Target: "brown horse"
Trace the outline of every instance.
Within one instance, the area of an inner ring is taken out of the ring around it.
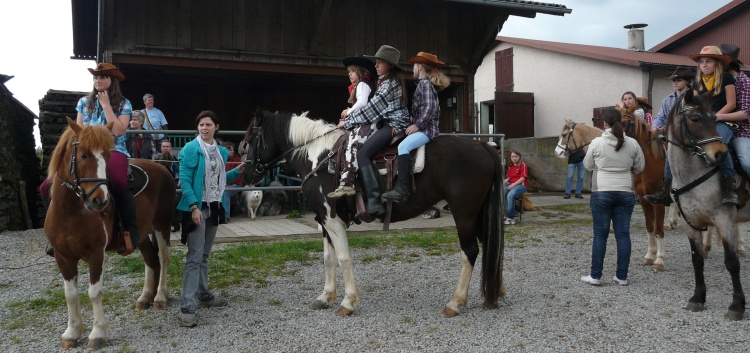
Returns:
[[[97,349],[106,343],[108,326],[102,304],[104,293],[102,279],[105,251],[115,251],[118,247],[117,236],[113,236],[114,211],[107,183],[105,169],[114,143],[111,132],[112,124],[80,126],[68,117],[69,127],[64,131],[52,155],[48,171],[51,185],[51,201],[46,217],[44,230],[54,250],[55,259],[64,281],[64,288],[68,311],[68,325],[61,338],[60,348],[65,349],[76,347],[83,331],[83,322],[77,284],[79,259],[87,262],[90,276],[89,295],[93,308],[93,327],[88,339],[88,350]],[[165,308],[167,299],[167,273],[170,251],[169,244],[170,226],[175,199],[176,185],[173,178],[163,166],[148,160],[132,160],[131,164],[144,170],[148,176],[148,184],[135,198],[139,233],[143,235],[156,231],[153,235],[143,236],[138,246],[146,264],[144,287],[136,306],[140,310],[152,303],[154,308]]]
[[[659,163],[659,158],[653,156],[659,156],[658,150],[651,149],[648,139],[654,136],[646,136],[650,131],[647,124],[641,119],[642,124],[637,127],[630,122],[630,118],[623,115],[623,121],[627,130],[632,130],[638,132],[638,136],[646,140],[636,139],[642,147],[646,161],[645,169],[641,174],[633,176],[635,191],[639,198],[639,202],[643,208],[647,229],[649,233],[649,245],[643,261],[644,265],[652,265],[655,270],[660,271],[664,270],[665,253],[663,243],[664,229],[664,209],[663,205],[652,205],[643,199],[644,192],[656,188],[658,184],[648,185],[649,181],[657,177],[660,183],[664,168],[664,156]],[[558,144],[555,150],[555,155],[559,158],[565,158],[574,150],[587,147],[594,138],[601,136],[603,130],[580,123],[575,123],[568,119],[565,119]],[[645,177],[646,173],[650,176]]]
[[[634,114],[636,106],[626,109],[616,107],[622,114],[622,122],[625,133],[636,140],[642,148],[646,166],[642,173],[633,175],[634,189],[645,216],[646,226],[649,236],[649,242],[648,249],[643,261],[644,265],[652,265],[653,270],[660,271],[665,270],[664,263],[666,257],[663,243],[664,237],[664,226],[665,206],[660,204],[652,204],[645,199],[644,195],[654,194],[658,191],[663,178],[666,159],[666,144],[650,127],[648,123]]]
[[[396,222],[416,217],[439,201],[444,200],[450,204],[456,226],[461,249],[461,269],[457,287],[452,298],[440,312],[443,317],[452,317],[459,314],[459,308],[467,304],[470,279],[482,244],[481,288],[486,308],[496,308],[499,300],[505,293],[502,283],[504,240],[500,216],[502,201],[502,162],[496,150],[484,143],[461,137],[442,135],[425,145],[425,161],[423,171],[414,175],[415,190],[408,201],[394,204],[392,211],[392,221]],[[328,308],[337,297],[336,263],[341,267],[345,294],[337,313],[344,316],[350,315],[358,303],[359,297],[352,267],[353,263],[345,230],[356,220],[351,218],[347,202],[343,200],[333,203],[326,195],[335,189],[334,178],[327,170],[323,161],[343,131],[330,124],[312,120],[303,115],[275,114],[259,110],[248,129],[250,150],[242,178],[250,185],[264,179],[265,172],[273,168],[276,162],[284,157],[299,175],[304,176],[302,186],[308,205],[315,214],[324,236],[324,250],[325,282],[323,291],[310,306],[314,309]]]

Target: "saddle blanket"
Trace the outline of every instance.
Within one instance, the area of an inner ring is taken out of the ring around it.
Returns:
[[[415,174],[420,172],[424,169],[425,159],[425,145],[421,145],[417,150],[413,165],[413,173]],[[387,168],[378,168],[379,174],[384,176],[387,175]],[[394,169],[394,175],[397,175],[397,171],[398,170]]]

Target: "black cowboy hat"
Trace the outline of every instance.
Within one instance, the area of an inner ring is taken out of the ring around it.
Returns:
[[[357,53],[353,56],[349,57],[344,57],[341,59],[343,66],[347,68],[351,65],[356,65],[364,68],[369,71],[370,76],[371,80],[375,80],[378,76],[376,70],[374,62],[364,57],[363,53]]]
[[[684,79],[685,80],[689,82],[691,82],[694,77],[695,77],[695,73],[691,69],[684,67],[678,67],[675,71],[666,76],[667,79],[672,80],[678,78]]]
[[[719,47],[722,53],[731,57],[732,59],[732,63],[733,63],[740,67],[744,66],[744,64],[738,59],[740,48],[736,46],[729,44],[720,44]]]

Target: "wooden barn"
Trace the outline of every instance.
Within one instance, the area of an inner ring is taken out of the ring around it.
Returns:
[[[296,112],[309,111],[312,117],[335,121],[346,105],[348,80],[340,59],[358,53],[373,55],[382,44],[392,45],[401,51],[400,62],[410,69],[406,61],[420,51],[432,52],[448,65],[448,72],[453,84],[441,93],[441,132],[473,132],[473,76],[485,55],[494,44],[496,36],[509,16],[563,15],[573,11],[564,6],[533,1],[509,0],[385,0],[379,1],[353,0],[219,0],[111,1],[72,0],[75,58],[110,62],[118,66],[127,76],[121,87],[136,109],[143,108],[142,95],[150,92],[169,121],[170,129],[193,129],[192,123],[199,110],[215,110],[223,120],[222,129],[244,130],[252,113],[259,104],[266,109]],[[404,78],[411,79],[410,72],[405,72]]]
[[[38,201],[36,190],[40,182],[40,174],[41,170],[40,161],[35,151],[35,144],[33,132],[35,114],[14,97],[4,84],[14,77],[0,74],[0,140],[2,144],[0,148],[0,232],[7,230],[23,230],[38,227],[37,214],[41,205]]]

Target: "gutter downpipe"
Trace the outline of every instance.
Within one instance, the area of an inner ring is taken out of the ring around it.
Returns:
[[[98,23],[97,30],[97,47],[96,64],[97,64],[103,61],[103,42],[104,20],[104,0],[98,0],[98,18],[97,25]]]
[[[647,97],[651,105],[654,106],[655,104],[652,97],[653,95],[653,86],[654,78],[653,67],[649,65],[648,74],[648,80]]]

